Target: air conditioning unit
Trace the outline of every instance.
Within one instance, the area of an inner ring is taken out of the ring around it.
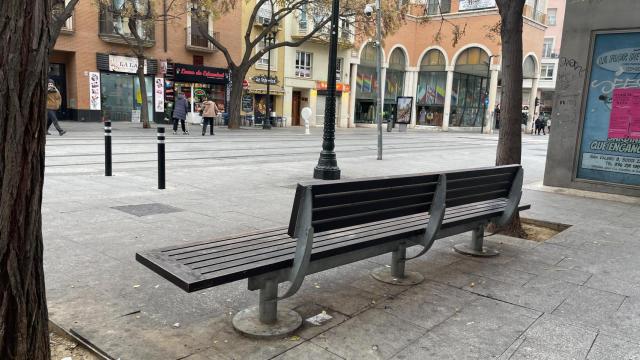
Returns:
[[[269,25],[271,21],[271,18],[269,17],[258,16],[256,22],[261,25]]]

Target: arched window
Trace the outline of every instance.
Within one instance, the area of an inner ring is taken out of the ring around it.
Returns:
[[[406,66],[406,58],[404,52],[401,48],[395,48],[391,54],[389,64],[389,68],[391,69],[400,70],[404,71]]]
[[[390,55],[389,64],[386,73],[386,79],[384,99],[384,120],[389,121],[390,117],[395,116],[396,105],[397,97],[404,95],[404,83],[406,64],[406,56],[403,49],[399,48],[395,48]]]
[[[446,82],[446,60],[444,55],[440,50],[432,49],[425,54],[421,61],[416,94],[416,125],[442,126],[444,109]]]
[[[450,126],[469,127],[476,127],[482,126],[488,101],[488,81],[490,64],[488,54],[482,49],[478,47],[472,47],[462,52],[457,59],[455,64],[454,75],[451,97],[451,107]]]
[[[523,64],[523,78],[526,79],[530,79],[535,78],[536,72],[536,67],[535,60],[533,56],[529,55],[524,61]]]
[[[355,123],[375,123],[378,82],[376,68],[376,57],[377,49],[370,43],[363,48],[360,57],[360,63],[357,68],[356,87],[355,91],[356,97]]]

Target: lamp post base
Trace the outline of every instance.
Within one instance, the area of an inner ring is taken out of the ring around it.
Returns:
[[[329,180],[339,180],[341,171],[337,165],[337,161],[335,152],[331,151],[322,151],[318,163],[314,169],[314,179]]]

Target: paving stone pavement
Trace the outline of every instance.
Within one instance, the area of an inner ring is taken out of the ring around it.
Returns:
[[[488,244],[502,251],[499,257],[487,259],[469,258],[451,251],[451,245],[471,239],[469,233],[439,240],[425,256],[407,263],[407,270],[421,272],[427,280],[415,286],[403,287],[379,283],[369,275],[372,270],[389,262],[388,254],[309,276],[299,293],[281,304],[296,309],[305,319],[325,310],[333,319],[317,327],[306,322],[292,337],[266,341],[243,338],[232,329],[231,319],[235,313],[257,302],[257,294],[247,290],[245,280],[190,294],[184,292],[134,261],[136,251],[280,225],[287,223],[296,182],[309,180],[321,146],[321,130],[312,128],[313,136],[304,136],[300,128],[228,131],[220,128],[215,137],[179,136],[167,138],[167,190],[156,190],[155,131],[146,131],[127,124],[114,123],[114,177],[103,177],[102,133],[99,124],[65,123],[68,135],[48,138],[43,217],[47,294],[51,319],[65,329],[71,329],[115,359],[454,359],[640,359],[640,204],[525,189],[523,201],[533,205],[524,217],[572,225],[569,229],[542,243],[495,235],[487,238]],[[497,137],[477,134],[423,132],[385,134],[385,161],[375,161],[375,131],[368,129],[338,129],[336,150],[344,178],[424,172],[492,165],[494,160]],[[527,185],[541,181],[546,152],[546,138],[524,135],[523,158]]]

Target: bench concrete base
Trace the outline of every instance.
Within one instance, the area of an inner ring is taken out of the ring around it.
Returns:
[[[476,227],[472,232],[472,238],[470,244],[458,244],[453,246],[453,249],[460,254],[473,256],[480,257],[491,257],[499,255],[499,253],[497,250],[490,248],[484,246],[484,229],[485,225],[483,224]]]
[[[245,336],[262,339],[267,338],[281,337],[292,333],[302,325],[302,318],[298,313],[290,309],[281,309],[277,310],[277,320],[272,323],[264,323],[260,321],[259,308],[256,306],[241,311],[235,315],[232,321],[234,328]]]
[[[375,279],[382,282],[395,285],[407,286],[414,285],[418,284],[424,281],[424,276],[417,272],[405,272],[403,277],[399,277],[392,275],[391,268],[389,267],[381,267],[376,269],[371,272],[371,276]]]

